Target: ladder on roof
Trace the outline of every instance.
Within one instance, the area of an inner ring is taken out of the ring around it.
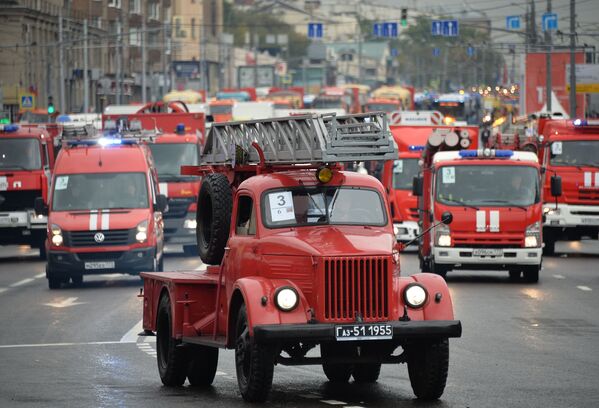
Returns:
[[[266,164],[313,164],[329,162],[348,162],[378,160],[392,160],[397,158],[397,148],[388,126],[386,115],[380,111],[371,113],[342,116],[331,115],[307,115],[238,122],[214,123],[208,133],[202,155],[202,164],[209,165],[223,164],[228,165],[258,163],[260,159],[258,152],[252,145],[255,141],[263,152]]]

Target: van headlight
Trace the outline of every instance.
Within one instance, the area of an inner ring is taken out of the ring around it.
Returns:
[[[451,237],[449,228],[444,224],[441,224],[437,226],[436,237],[436,245],[440,247],[450,247],[451,245]]]
[[[525,233],[525,237],[524,246],[527,248],[534,248],[540,246],[540,221],[530,225],[526,228]]]
[[[50,228],[50,231],[52,235],[51,241],[53,245],[57,246],[61,246],[63,243],[63,238],[61,228],[57,225],[56,224],[52,224]]]
[[[293,288],[288,286],[279,288],[275,291],[274,298],[276,306],[281,310],[286,312],[291,311],[296,308],[299,302],[299,297],[297,291]]]
[[[408,306],[412,308],[420,308],[426,303],[428,296],[426,289],[421,285],[417,283],[412,283],[407,285],[403,293],[404,302]]]
[[[187,219],[184,221],[184,225],[183,225],[185,229],[196,229],[197,225],[197,223],[195,219]]]
[[[141,243],[145,242],[147,239],[148,220],[142,222],[137,225],[137,232],[135,237],[138,242]]]

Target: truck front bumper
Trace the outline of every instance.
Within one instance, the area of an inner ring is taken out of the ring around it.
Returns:
[[[397,241],[402,242],[408,242],[414,239],[418,236],[420,229],[417,222],[411,221],[404,221],[399,223],[394,223],[394,231]]]
[[[474,255],[475,248],[433,247],[434,263],[441,265],[449,265],[461,267],[464,269],[472,269],[481,266],[487,269],[502,269],[511,265],[540,265],[542,260],[542,248],[505,248],[501,249],[501,253],[496,255]]]
[[[61,251],[48,251],[48,265],[55,274],[72,275],[106,274],[113,273],[138,274],[143,271],[152,271],[154,268],[155,249],[151,247],[149,248],[138,248],[128,251],[113,251],[85,253],[80,253]],[[105,268],[97,267],[107,263],[113,263],[115,267]],[[90,266],[95,267],[90,270]]]
[[[196,244],[195,214],[189,213],[185,218],[164,218],[164,237],[165,243],[169,244],[192,245]]]
[[[557,209],[556,210],[555,204],[546,203],[543,208],[546,218],[544,225],[544,227],[561,228],[586,227],[594,226],[599,227],[599,206],[576,205],[558,204]]]
[[[393,334],[392,339],[378,340],[379,341],[399,341],[413,339],[419,339],[450,338],[461,337],[462,328],[459,320],[435,320],[431,321],[399,321],[368,323],[362,323],[324,324],[320,323],[314,324],[284,324],[262,325],[254,326],[254,340],[258,343],[272,343],[296,341],[300,341],[304,342],[308,341],[317,343],[338,341],[335,334],[335,327],[341,325],[379,324],[383,323],[392,325]],[[359,340],[362,341],[372,341],[370,340]]]

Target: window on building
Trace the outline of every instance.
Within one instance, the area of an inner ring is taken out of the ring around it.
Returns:
[[[129,44],[132,46],[141,46],[141,31],[137,28],[130,28],[129,33]]]
[[[91,25],[97,28],[102,28],[102,18],[99,16],[92,16],[91,23]]]
[[[109,0],[108,3],[108,7],[121,8],[121,0]]]
[[[216,24],[217,20],[217,4],[216,0],[212,0],[211,3],[211,28],[212,36],[215,37],[217,36],[217,28]]]
[[[150,2],[149,5],[149,18],[157,20],[161,19],[160,18],[160,3],[158,2]]]
[[[141,14],[141,0],[129,0],[129,13],[132,14]]]

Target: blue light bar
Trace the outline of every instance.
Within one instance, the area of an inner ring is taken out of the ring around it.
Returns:
[[[410,145],[409,147],[409,151],[423,151],[425,147],[426,146],[420,145]]]
[[[573,125],[576,126],[585,126],[587,124],[586,120],[579,119],[575,119],[573,122]]]
[[[463,158],[467,158],[478,157],[478,153],[477,150],[460,150],[459,152],[459,156]]]
[[[122,143],[121,139],[109,138],[103,137],[99,139],[98,139],[97,143],[102,146],[119,145]]]
[[[512,157],[514,152],[510,150],[496,150],[495,153],[495,157],[502,158],[508,158]]]
[[[0,125],[0,131],[2,131],[6,133],[10,133],[18,131],[19,127],[19,125],[15,124],[9,124],[5,125]]]
[[[180,123],[176,125],[175,133],[181,135],[185,134],[185,125],[186,124]]]

